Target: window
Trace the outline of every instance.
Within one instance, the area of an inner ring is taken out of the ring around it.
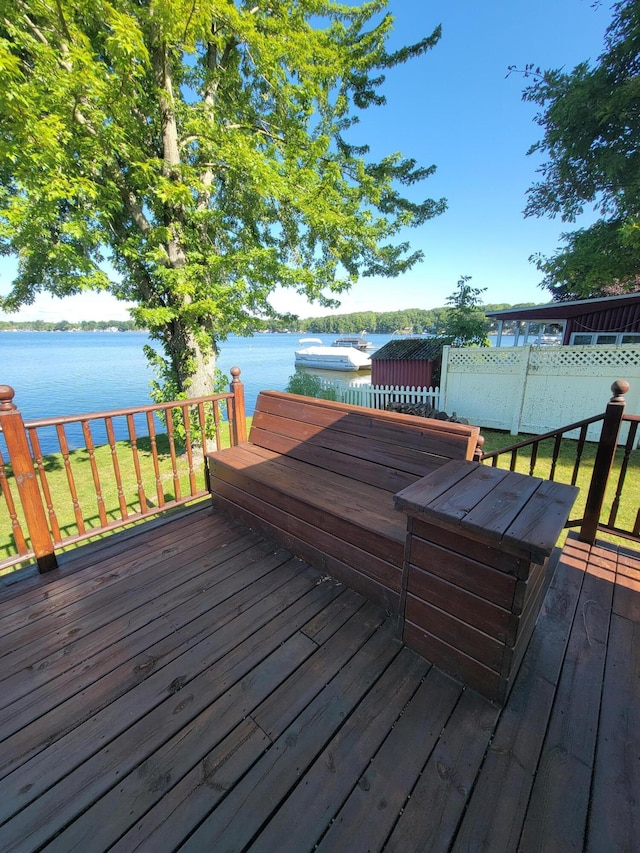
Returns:
[[[578,334],[574,333],[572,336],[571,341],[572,344],[577,346],[582,345],[588,345],[592,344],[593,340],[593,335],[587,334]]]
[[[572,333],[570,343],[575,346],[594,345],[636,344],[640,344],[640,333],[616,333],[595,332],[591,333]]]

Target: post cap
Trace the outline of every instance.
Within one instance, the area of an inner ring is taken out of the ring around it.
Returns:
[[[611,389],[613,396],[610,402],[624,402],[624,395],[628,393],[630,386],[629,382],[622,379],[618,379],[612,384]]]
[[[16,409],[16,407],[13,400],[15,393],[14,389],[10,386],[6,385],[0,385],[0,411],[12,411]]]

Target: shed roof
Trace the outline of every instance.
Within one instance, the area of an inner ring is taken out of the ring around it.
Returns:
[[[486,311],[486,316],[501,320],[537,320],[558,321],[593,313],[640,304],[640,293],[630,293],[624,295],[550,303],[529,308],[513,308],[500,311]]]
[[[432,361],[441,356],[445,341],[440,338],[409,338],[405,339],[393,339],[370,355],[372,360],[413,360]]]

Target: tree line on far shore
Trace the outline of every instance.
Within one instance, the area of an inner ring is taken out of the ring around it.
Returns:
[[[55,322],[38,320],[30,321],[9,321],[0,319],[0,331],[45,331],[49,332],[62,331],[75,331],[92,332],[115,331],[123,332],[132,331],[141,331],[134,321],[111,320],[97,321],[92,320],[75,322],[70,322],[66,320]]]
[[[290,332],[324,334],[359,334],[364,331],[370,334],[392,334],[396,332],[416,334],[422,333],[443,335],[446,328],[447,314],[452,310],[450,306],[431,309],[407,309],[385,312],[357,312],[300,319],[294,315],[262,322],[262,332]],[[125,331],[144,331],[133,321],[110,321],[48,322],[40,320],[32,321],[14,321],[0,320],[0,331],[67,331],[72,332]],[[514,307],[530,307],[535,303],[519,303],[513,306],[501,303],[482,306],[482,310],[493,311],[504,310]],[[489,320],[489,331],[494,331],[498,324]],[[510,333],[506,323],[505,333]]]
[[[420,333],[444,335],[448,327],[447,318],[454,309],[450,306],[431,309],[408,309],[386,312],[361,312],[333,315],[298,320],[297,325],[289,326],[290,330],[296,330],[319,334],[358,334],[363,331],[373,334],[392,334],[396,332],[416,334]],[[536,303],[518,303],[514,306],[502,304],[484,304],[479,312],[504,310],[514,307],[531,307]],[[494,331],[497,327],[497,322],[488,319],[488,331]],[[287,328],[286,323],[280,323],[280,329],[274,322],[274,332]]]

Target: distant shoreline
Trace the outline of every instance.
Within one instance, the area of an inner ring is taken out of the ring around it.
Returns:
[[[129,329],[108,328],[104,329],[83,329],[79,328],[59,329],[35,329],[31,327],[14,328],[4,329],[0,328],[0,333],[85,333],[89,334],[102,333],[145,333],[149,330],[139,328]]]

